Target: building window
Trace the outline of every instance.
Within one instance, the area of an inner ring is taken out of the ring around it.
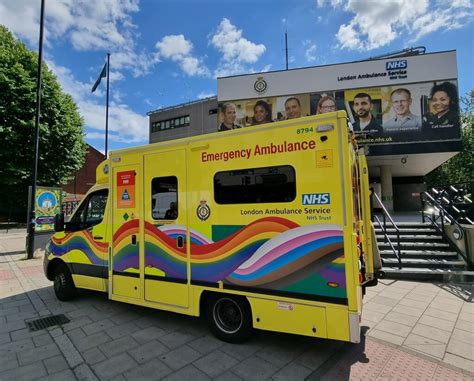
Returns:
[[[188,115],[189,116],[184,116],[175,118],[152,123],[151,126],[151,130],[152,134],[154,132],[171,129],[181,127],[185,127],[190,125],[190,116]]]
[[[177,187],[177,177],[173,176],[166,177],[153,178],[151,184],[152,190],[151,194],[152,196],[152,211],[151,209],[152,218],[156,220],[174,220],[178,218]]]
[[[294,200],[296,196],[296,179],[294,167],[288,166],[274,166],[272,167],[255,168],[229,171],[218,172],[214,177],[214,198],[217,204],[242,204],[263,203],[290,202]]]

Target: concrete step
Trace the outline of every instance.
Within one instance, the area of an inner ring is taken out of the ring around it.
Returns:
[[[444,251],[449,251],[451,246],[447,243],[431,242],[400,242],[401,251],[406,250],[423,250]],[[377,244],[380,250],[387,250],[392,248],[388,243],[382,242],[378,242]],[[396,249],[398,244],[392,239],[392,243]]]
[[[458,258],[458,254],[453,251],[443,251],[421,250],[401,250],[402,257],[411,258],[423,258],[446,259],[454,259]],[[391,249],[390,250],[379,250],[380,254],[383,258],[386,257],[395,257],[395,255]]]
[[[399,228],[400,234],[405,234],[414,235],[418,234],[431,235],[439,235],[439,234],[436,229],[432,228],[422,228],[418,229],[408,228]],[[387,229],[386,230],[388,234],[394,234],[396,233],[396,229],[387,227]],[[375,228],[375,233],[378,234],[383,234],[383,230],[380,228]]]
[[[428,258],[402,258],[402,265],[404,269],[409,268],[421,268],[444,269],[446,268],[451,269],[466,270],[466,263],[462,260],[452,260]],[[383,267],[399,267],[398,259],[394,258],[383,258]]]
[[[420,268],[396,269],[398,268],[383,267],[382,270],[385,274],[385,278],[390,279],[419,280],[425,280],[445,282],[470,283],[474,282],[474,271],[443,269]]]
[[[426,235],[422,234],[412,235],[404,234],[400,234],[400,240],[403,241],[421,242],[422,241],[434,242],[438,241],[441,242],[445,242],[444,238],[442,236],[434,235]],[[385,238],[385,235],[381,234],[381,235],[377,234],[376,237],[378,242],[382,242]],[[395,234],[388,234],[389,239],[393,241],[398,239],[397,235]]]
[[[414,229],[423,228],[431,228],[434,226],[429,222],[397,222],[394,224],[396,224],[398,228],[416,228]]]

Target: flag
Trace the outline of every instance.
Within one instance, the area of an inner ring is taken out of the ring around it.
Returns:
[[[101,81],[102,78],[106,78],[107,68],[107,63],[105,63],[103,68],[98,78],[94,84],[91,91],[93,93],[99,85]]]

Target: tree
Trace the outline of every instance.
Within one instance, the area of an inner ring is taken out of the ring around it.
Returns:
[[[443,185],[473,181],[474,175],[474,93],[473,89],[468,96],[461,99],[462,108],[461,117],[461,128],[462,148],[461,152],[428,174],[425,178],[425,180],[429,188]]]
[[[36,94],[37,65],[38,55],[28,50],[24,44],[12,36],[8,29],[0,25],[0,199],[0,219],[12,212],[18,221],[25,220],[28,201],[28,187],[32,182],[32,167],[34,152]],[[71,96],[63,92],[54,74],[48,68],[43,62],[42,71],[42,89],[38,173],[38,185],[47,186],[57,186],[66,182],[69,176],[83,165],[87,146],[84,141],[83,120]]]

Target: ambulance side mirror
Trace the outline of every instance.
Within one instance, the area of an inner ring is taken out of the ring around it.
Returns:
[[[54,221],[54,228],[55,232],[61,232],[65,230],[64,223],[64,213],[60,213],[56,215]]]

